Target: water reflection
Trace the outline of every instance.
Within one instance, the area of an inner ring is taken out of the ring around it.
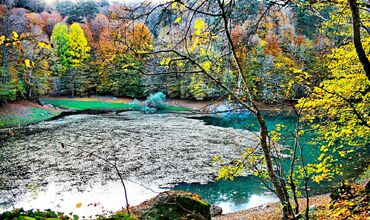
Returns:
[[[275,196],[271,194],[265,189],[260,181],[254,177],[239,177],[233,181],[229,181],[221,180],[216,182],[210,183],[204,185],[200,184],[180,184],[175,187],[175,189],[187,191],[199,194],[206,200],[211,203],[219,206],[223,208],[223,213],[233,212],[254,207],[268,203],[277,200]]]
[[[6,209],[0,209],[0,213],[4,211],[22,207],[26,210],[33,209],[38,209],[42,210],[47,209],[51,209],[55,211],[60,211],[66,213],[71,213],[90,218],[97,214],[110,213],[114,211],[122,210],[125,205],[125,201],[123,188],[119,181],[104,182],[106,183],[100,182],[88,187],[82,192],[76,188],[71,191],[63,191],[63,186],[50,182],[44,191],[39,191],[29,192],[16,200],[13,206]],[[144,201],[157,195],[157,192],[163,191],[163,189],[152,187],[150,187],[154,192],[135,183],[127,182],[126,185],[128,191],[129,205],[137,205]],[[77,203],[83,203],[80,208],[75,207]]]
[[[30,192],[15,201],[15,208],[23,207],[26,209],[37,208],[41,209],[50,208],[57,211],[72,212],[81,216],[89,214],[94,215],[102,212],[106,210],[119,210],[125,205],[124,200],[122,187],[119,182],[112,181],[104,182],[96,182],[81,193],[78,189],[68,190],[75,185],[66,183],[65,189],[59,184],[55,184],[51,180],[44,191],[39,190],[36,198],[34,193]],[[266,190],[261,182],[254,177],[243,177],[235,179],[233,182],[223,180],[205,185],[197,184],[180,184],[174,188],[199,194],[210,203],[221,206],[225,213],[254,207],[277,200],[276,198]],[[249,114],[239,114],[226,117],[207,117],[200,118],[208,124],[223,127],[232,127],[242,129],[246,129],[257,132],[259,128],[254,117]],[[136,205],[156,195],[157,194],[136,184],[128,183],[129,201],[131,205]],[[287,128],[291,128],[295,119],[288,116],[274,116],[266,116],[267,122],[270,129],[274,128],[276,124],[284,124]],[[313,161],[317,156],[318,151],[312,148],[307,148],[304,154],[306,161]],[[27,167],[24,171],[15,166],[10,166],[10,168],[17,170],[20,176],[26,176],[28,166],[26,164],[22,167]],[[87,179],[91,177],[86,171],[92,167],[90,163],[83,168],[86,175],[82,176]],[[81,181],[79,176],[74,175],[72,183]],[[17,150],[18,157],[30,155]],[[86,140],[92,141],[91,136],[95,136],[95,132],[91,132]],[[38,156],[33,163],[33,165],[39,164],[38,160],[43,161]],[[76,166],[72,165],[67,169],[63,169],[74,171]],[[83,204],[81,208],[77,209],[75,205],[80,202]],[[56,148],[49,144],[50,150],[49,152],[53,152]],[[61,161],[58,166],[66,165],[65,161]],[[56,157],[49,167],[54,166],[55,159],[62,158]],[[59,183],[66,180],[59,178]],[[41,165],[38,170],[44,171]],[[102,142],[105,143],[109,140],[103,139]],[[157,188],[156,192],[162,191]],[[3,163],[7,156],[4,156]],[[50,156],[45,154],[45,158]],[[51,174],[55,174],[54,170]]]

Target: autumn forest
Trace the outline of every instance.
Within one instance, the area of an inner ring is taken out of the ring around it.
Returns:
[[[81,0],[0,0],[0,219],[298,219],[368,219],[370,215],[370,60],[370,3],[365,0],[158,0],[135,1]]]

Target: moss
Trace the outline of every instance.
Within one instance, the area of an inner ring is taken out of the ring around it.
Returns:
[[[357,182],[359,183],[363,183],[364,182],[369,181],[370,177],[370,166],[369,166],[365,169],[364,169],[363,173],[357,178]]]
[[[5,212],[0,214],[0,219],[22,220],[72,220],[80,219],[77,215],[73,215],[73,217],[71,217],[67,216],[60,212],[55,212],[51,210],[39,211],[41,210],[31,210],[25,211],[22,209],[16,209],[14,210]],[[118,212],[110,216],[97,216],[96,219],[101,220],[136,220],[137,218],[131,216],[126,213],[122,212]]]
[[[38,210],[33,210],[25,211],[22,209],[16,209],[14,210],[5,212],[1,214],[0,215],[0,219],[4,219],[21,220],[54,220],[71,219],[66,216],[65,217],[63,213],[59,213],[49,210],[42,211]]]
[[[210,214],[210,205],[205,201],[198,195],[191,193],[184,192],[180,191],[168,191],[158,195],[150,207],[142,212],[139,219],[159,219],[164,220],[187,219],[211,219]]]
[[[105,102],[101,101],[84,101],[63,99],[53,100],[46,99],[42,100],[45,104],[50,104],[56,107],[63,109],[83,110],[94,109],[110,109],[115,110],[130,109],[134,109],[135,105],[128,103]],[[21,126],[39,122],[47,120],[55,116],[60,114],[60,111],[52,111],[34,107],[29,107],[29,113],[25,115],[0,115],[0,128]],[[181,106],[163,105],[163,111],[189,111],[190,109]]]
[[[137,218],[133,217],[128,214],[124,212],[118,212],[114,214],[113,215],[108,217],[103,216],[99,216],[98,215],[97,220],[137,220]]]

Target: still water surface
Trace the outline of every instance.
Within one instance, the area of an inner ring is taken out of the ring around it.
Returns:
[[[108,212],[120,210],[124,204],[123,191],[121,184],[115,179],[106,178],[104,181],[98,180],[83,186],[70,187],[61,183],[60,179],[57,185],[54,181],[49,183],[44,187],[27,187],[30,189],[13,200],[12,208],[7,204],[3,210],[8,209],[22,207],[26,209],[35,208],[43,209],[48,208],[83,215],[95,215],[104,211]],[[275,196],[265,189],[260,181],[253,176],[236,178],[234,181],[227,181],[223,180],[206,184],[178,184],[174,188],[199,194],[210,203],[223,207],[224,213],[232,212],[250,208],[265,204],[277,200]],[[202,117],[197,119],[205,122],[206,124],[215,126],[258,131],[257,121],[249,114],[232,114],[234,115],[209,116]],[[155,185],[148,183],[143,183],[144,187],[140,184],[128,182],[127,185],[129,196],[130,205],[136,205],[154,196],[158,193],[167,189],[159,188]],[[266,115],[267,122],[270,129],[275,128],[276,124],[282,124],[289,128],[294,126],[294,118],[286,115]],[[309,149],[303,153],[307,161],[313,161],[317,155],[317,150]],[[82,207],[77,209],[76,204],[82,202]],[[10,201],[0,197],[0,202]],[[76,180],[77,184],[81,180]]]

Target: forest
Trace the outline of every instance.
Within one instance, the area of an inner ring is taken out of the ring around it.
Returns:
[[[365,0],[154,0],[139,1],[77,0],[0,0],[0,170],[0,219],[40,219],[37,215],[62,219],[58,212],[16,211],[8,208],[25,192],[38,192],[51,182],[62,181],[56,172],[71,175],[71,180],[79,179],[83,185],[90,181],[113,179],[123,186],[125,199],[120,213],[107,219],[211,219],[208,207],[193,205],[185,208],[175,199],[179,216],[172,215],[167,203],[156,206],[163,189],[183,189],[181,184],[190,184],[187,191],[201,195],[190,196],[202,204],[211,199],[212,206],[222,204],[204,192],[189,190],[195,184],[229,184],[246,181],[243,185],[258,182],[265,198],[272,192],[271,202],[278,202],[278,212],[251,217],[256,213],[250,213],[240,218],[235,215],[225,219],[368,219],[370,215],[370,150],[370,3]],[[152,208],[144,211],[134,211],[128,201],[139,194],[130,194],[131,177],[142,184],[158,187],[159,192]],[[92,159],[101,174],[87,173]],[[179,195],[172,191],[166,194],[169,200],[182,196],[188,199],[189,194]],[[43,147],[45,156],[33,160],[28,154],[37,155]],[[68,163],[55,155],[68,148],[70,152],[62,155]],[[20,103],[27,104],[31,110],[15,107]],[[39,163],[36,168],[25,168],[27,163]],[[51,205],[45,208],[66,212],[70,210],[58,210]],[[176,162],[170,158],[172,154],[178,155]],[[149,147],[162,152],[146,151]],[[152,171],[142,170],[147,165]],[[329,193],[330,197],[317,197]],[[74,207],[80,210],[81,202]],[[77,160],[86,161],[72,165]],[[80,155],[89,154],[88,159]],[[103,215],[95,219],[106,219]],[[182,168],[189,163],[189,169]],[[104,173],[111,173],[107,179]],[[236,192],[243,200],[242,193]],[[262,207],[255,205],[248,208]]]

